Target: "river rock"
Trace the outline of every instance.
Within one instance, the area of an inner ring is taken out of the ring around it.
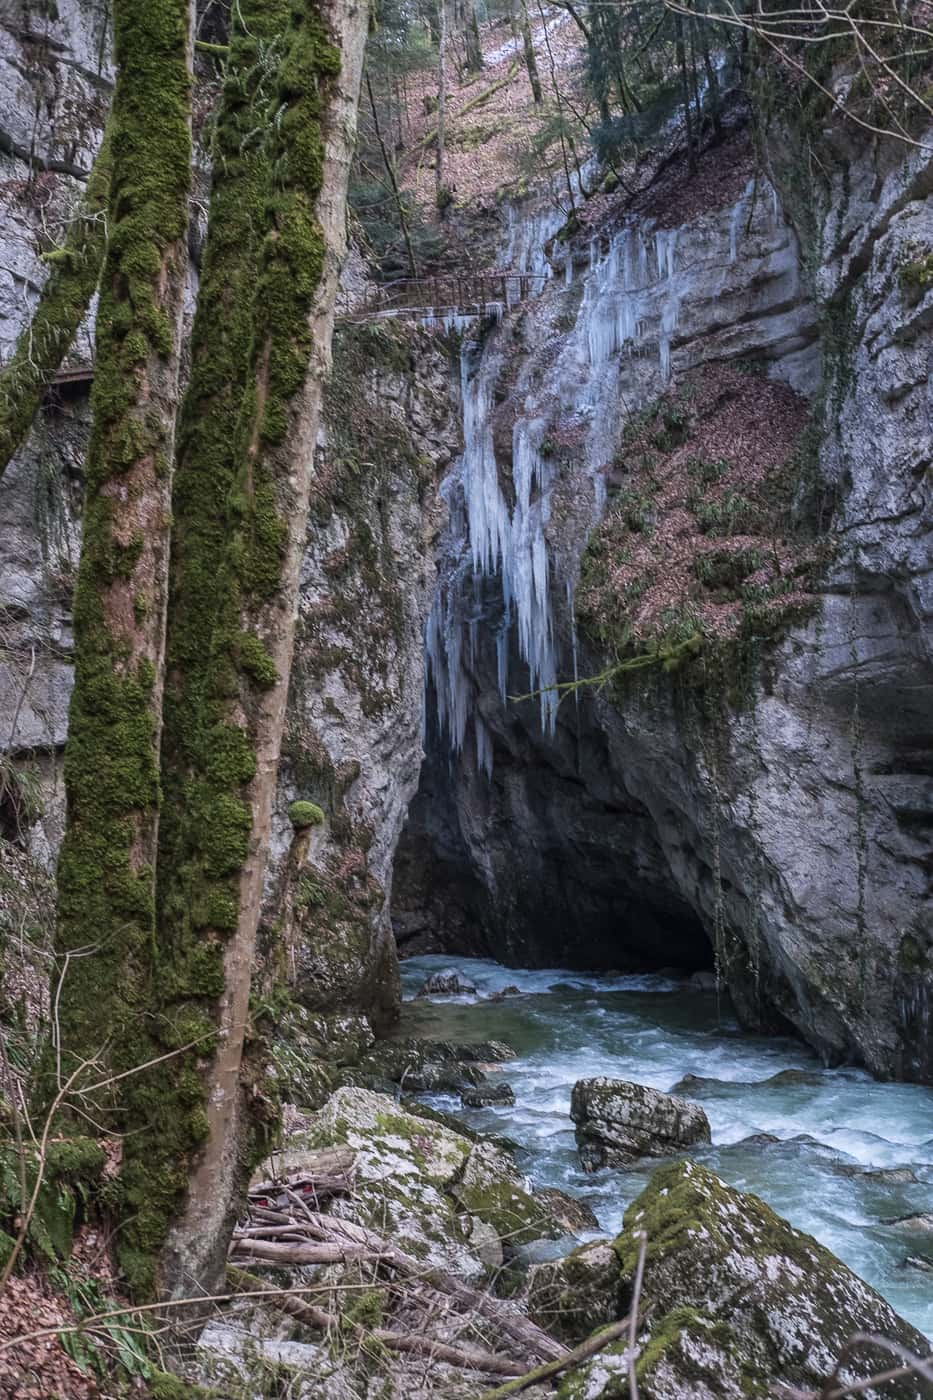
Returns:
[[[461,1093],[461,1102],[465,1107],[476,1108],[481,1108],[489,1106],[511,1106],[515,1104],[515,1093],[511,1086],[506,1083],[494,1084],[490,1083],[466,1090]]]
[[[553,1187],[540,1187],[533,1192],[536,1201],[546,1206],[560,1222],[566,1226],[567,1233],[572,1234],[600,1230],[599,1221],[594,1211],[586,1202]]]
[[[515,1055],[511,1048],[498,1041],[463,1044],[419,1038],[394,1041],[390,1040],[379,1041],[355,1066],[351,1082],[381,1090],[390,1084],[398,1084],[410,1092],[448,1091],[458,1093],[471,1086],[484,1085],[487,1081],[481,1065],[499,1063]]]
[[[473,1145],[457,1182],[452,1185],[451,1192],[462,1209],[495,1230],[502,1245],[505,1259],[513,1259],[520,1248],[540,1239],[559,1239],[567,1233],[558,1212],[547,1199],[542,1199],[528,1191],[526,1181],[507,1152],[493,1141],[481,1140]]]
[[[638,1084],[605,1078],[577,1081],[572,1091],[571,1115],[576,1125],[576,1138],[583,1168],[590,1172],[606,1166],[627,1165],[645,1155],[668,1155],[711,1140],[708,1118],[698,1105]]]
[[[629,1309],[642,1239],[648,1239],[641,1306],[652,1313],[639,1336],[637,1370],[640,1400],[741,1400],[773,1393],[778,1381],[819,1392],[853,1331],[876,1333],[924,1357],[930,1345],[877,1294],[815,1240],[792,1227],[755,1196],[736,1191],[696,1162],[678,1162],[662,1166],[626,1213],[623,1231],[612,1246],[620,1268],[617,1316]],[[627,1394],[625,1346],[618,1344],[565,1379],[558,1392],[560,1400],[605,1400]],[[853,1353],[842,1372],[846,1380],[864,1379],[890,1363],[890,1354],[870,1348]],[[927,1392],[917,1380],[883,1390],[884,1397],[918,1400]],[[606,1299],[616,1285],[606,1279]],[[879,1390],[863,1392],[882,1400]]]
[[[291,1155],[323,1148],[353,1148],[355,1181],[352,1195],[340,1201],[340,1212],[379,1232],[416,1257],[469,1280],[485,1276],[491,1255],[491,1230],[472,1231],[475,1220],[493,1230],[508,1258],[513,1247],[541,1238],[559,1238],[567,1232],[549,1203],[534,1199],[509,1153],[489,1140],[473,1141],[434,1121],[403,1110],[392,1098],[362,1088],[344,1087],[335,1092],[321,1110],[306,1119],[302,1132],[285,1145]],[[272,1173],[275,1158],[259,1170]]]
[[[689,979],[690,985],[698,990],[707,991],[715,991],[719,985],[717,977],[715,972],[710,970],[701,970],[693,972]]]
[[[882,1223],[902,1230],[925,1234],[933,1234],[933,1212],[916,1212],[902,1216],[887,1219]]]
[[[470,995],[477,992],[476,986],[463,977],[457,970],[451,969],[432,974],[424,983],[415,997]]]
[[[620,1273],[618,1259],[610,1243],[601,1240],[582,1245],[563,1258],[536,1265],[529,1274],[528,1295],[529,1313],[536,1322],[571,1346],[585,1339],[592,1331],[613,1321],[619,1314]]]

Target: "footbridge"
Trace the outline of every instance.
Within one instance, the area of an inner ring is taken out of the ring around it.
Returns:
[[[413,319],[429,325],[434,324],[449,326],[464,318],[482,318],[488,315],[500,317],[505,311],[541,289],[552,274],[521,272],[507,269],[480,272],[400,279],[381,284],[369,284],[362,296],[338,295],[336,318],[339,322],[354,323],[395,318]]]

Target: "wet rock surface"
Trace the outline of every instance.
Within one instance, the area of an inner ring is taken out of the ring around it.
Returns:
[[[436,973],[426,980],[424,984],[417,994],[418,997],[471,995],[476,993],[476,987],[463,977],[455,969]]]
[[[511,1106],[515,1104],[515,1092],[508,1083],[491,1083],[461,1092],[461,1101],[464,1106],[470,1108],[480,1108],[498,1105]]]
[[[584,1170],[592,1172],[604,1167],[628,1165],[644,1156],[667,1155],[683,1151],[693,1145],[710,1141],[710,1126],[705,1113],[699,1106],[641,1085],[605,1078],[578,1081],[574,1086],[571,1101],[571,1116],[575,1124],[579,1153]]]
[[[755,1197],[733,1190],[696,1163],[684,1162],[662,1167],[626,1213],[624,1230],[612,1245],[620,1271],[602,1295],[608,1300],[618,1286],[621,1316],[631,1301],[637,1263],[644,1242],[646,1250],[642,1306],[651,1309],[650,1319],[640,1331],[637,1365],[639,1393],[649,1400],[737,1400],[770,1393],[777,1380],[819,1391],[853,1331],[881,1335],[921,1356],[929,1354],[929,1344],[876,1294],[812,1238],[792,1228]],[[624,1394],[628,1363],[624,1347],[617,1345],[561,1383],[560,1400],[603,1400]],[[851,1353],[841,1372],[845,1380],[863,1380],[890,1365],[890,1354],[870,1346]],[[929,1392],[925,1382],[915,1378],[864,1392],[876,1397],[892,1394],[903,1400],[919,1400]]]

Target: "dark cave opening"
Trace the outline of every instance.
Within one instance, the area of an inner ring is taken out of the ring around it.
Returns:
[[[598,972],[697,971],[713,968],[714,951],[703,921],[679,891],[649,812],[639,802],[621,800],[618,793],[596,795],[577,776],[543,760],[540,752],[498,753],[492,777],[477,772],[469,758],[456,758],[436,747],[430,752],[395,856],[392,920],[400,956],[436,952],[492,958],[512,967],[557,967]]]

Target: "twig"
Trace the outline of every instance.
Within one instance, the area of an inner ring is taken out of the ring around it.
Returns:
[[[640,1240],[633,1295],[629,1320],[630,1324],[629,1331],[628,1357],[630,1400],[638,1400],[638,1390],[635,1364],[638,1316],[647,1248],[647,1234],[643,1231],[638,1231],[636,1237]]]
[[[456,1348],[431,1338],[377,1327],[369,1329],[326,1311],[293,1295],[289,1290],[281,1290],[268,1299],[271,1305],[312,1327],[325,1331],[349,1325],[362,1343],[373,1342],[398,1352],[427,1356],[432,1360],[461,1368],[505,1376],[516,1376],[517,1363],[478,1349],[462,1347]],[[229,1264],[227,1271],[228,1279],[235,1288],[239,1284],[253,1285],[261,1281]]]
[[[585,1341],[562,1357],[537,1367],[514,1380],[482,1395],[478,1400],[503,1400],[580,1364],[591,1358],[613,1342],[629,1333],[633,1324],[637,1328],[638,1320],[634,1313],[595,1333]]]

